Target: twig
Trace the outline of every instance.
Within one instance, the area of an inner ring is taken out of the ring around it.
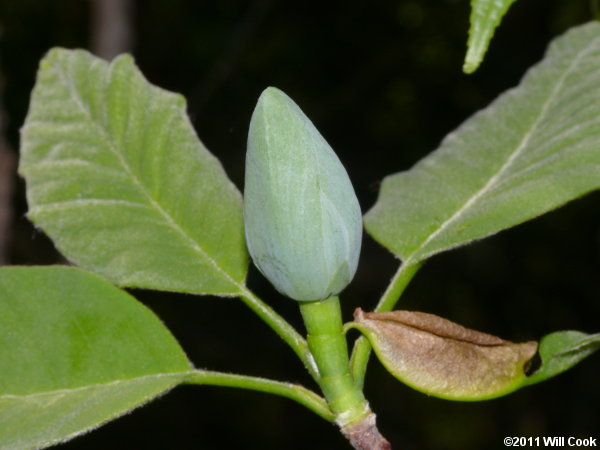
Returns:
[[[130,51],[133,45],[132,12],[133,3],[129,0],[91,0],[90,4],[91,8],[91,17],[90,46],[93,53],[107,60],[111,60],[120,53]]]

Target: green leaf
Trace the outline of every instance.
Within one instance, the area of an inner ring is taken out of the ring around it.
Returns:
[[[120,415],[168,390],[183,380],[191,370],[191,366],[179,345],[154,314],[126,293],[94,275],[75,268],[53,266],[49,267],[12,267],[0,269],[0,390],[0,448],[34,448],[46,446],[69,439]]]
[[[541,367],[524,381],[524,385],[528,385],[535,384],[557,375],[569,369],[596,351],[600,349],[600,334],[595,334],[591,335],[577,331],[562,331],[549,334],[540,341],[539,352],[541,359]]]
[[[469,36],[467,47],[468,47],[463,68],[464,73],[472,73],[479,67],[488,48],[490,42],[497,27],[508,10],[515,0],[471,0],[471,10]]]
[[[185,101],[181,96],[159,89],[146,81],[129,55],[122,55],[109,64],[83,51],[52,49],[41,63],[28,114],[22,133],[20,172],[26,179],[30,218],[47,233],[68,259],[123,286],[219,295],[236,295],[242,290],[248,263],[244,240],[241,198],[238,190],[228,179],[220,163],[199,141],[185,113]]]
[[[379,242],[407,262],[415,263],[438,253],[490,235],[540,215],[584,194],[600,187],[600,32],[600,23],[591,23],[571,30],[552,44],[544,60],[529,71],[519,86],[502,95],[488,107],[468,120],[443,141],[440,148],[419,162],[411,170],[389,176],[383,182],[377,203],[365,216],[365,228]]]

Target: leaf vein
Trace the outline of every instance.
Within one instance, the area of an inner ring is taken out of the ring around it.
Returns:
[[[425,259],[435,253],[435,250],[419,255],[417,254],[439,235],[463,217],[469,209],[491,190],[527,147],[527,145],[550,109],[550,105],[555,101],[561,90],[567,78],[577,66],[579,61],[589,52],[593,50],[599,39],[597,38],[592,41],[573,58],[566,69],[556,81],[547,98],[543,103],[537,116],[531,127],[523,136],[518,146],[509,154],[507,159],[495,174],[476,192],[468,198],[466,202],[444,221],[412,252],[406,263],[414,263]]]
[[[69,82],[68,76],[59,69],[57,70],[58,75],[71,94],[74,101],[88,121],[99,131],[106,141],[110,150],[115,156],[131,179],[136,188],[146,197],[151,207],[185,240],[200,257],[208,262],[213,268],[217,272],[232,284],[238,288],[238,292],[232,292],[231,295],[237,295],[245,290],[243,285],[232,278],[202,247],[189,233],[180,226],[175,221],[168,213],[150,194],[139,178],[132,169],[108,132],[102,125],[98,124],[80,96],[75,86]],[[112,72],[106,74],[110,77]],[[113,62],[111,69],[115,67]]]

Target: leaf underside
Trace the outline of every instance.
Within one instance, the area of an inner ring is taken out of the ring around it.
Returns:
[[[391,374],[409,386],[424,393],[449,400],[474,401],[489,399],[504,395],[518,388],[525,378],[524,367],[535,354],[537,347],[536,342],[513,343],[494,336],[466,328],[436,315],[414,311],[397,311],[378,313],[366,313],[359,309],[355,313],[355,326],[365,333],[372,345],[378,358]]]
[[[402,259],[413,263],[424,260],[433,255],[490,235],[540,215],[600,187],[600,23],[591,23],[571,30],[552,43],[543,61],[528,72],[519,86],[503,94],[489,106],[469,119],[454,132],[447,136],[437,150],[423,159],[410,170],[392,175],[384,179],[377,203],[365,216],[365,228],[375,239]]]
[[[535,342],[513,343],[488,334],[463,327],[446,319],[431,314],[413,311],[396,311],[380,313],[366,313],[358,308],[350,325],[357,328],[367,336],[372,345],[379,360],[391,374],[407,385],[426,394],[450,400],[467,401],[479,401],[503,396],[521,388],[547,380],[567,370],[600,349],[600,334],[591,335],[577,331],[562,331],[549,334],[540,341],[539,347]],[[533,374],[526,376],[526,370],[535,354],[537,348],[541,359],[541,365]]]
[[[0,448],[40,448],[63,441],[96,427],[150,400],[180,383],[192,369],[183,351],[173,337],[154,314],[129,295],[94,275],[72,267],[12,267],[0,269],[0,404]]]
[[[248,261],[244,242],[241,196],[236,188],[228,179],[219,162],[199,141],[185,113],[185,100],[180,96],[160,89],[147,82],[129,55],[121,55],[110,64],[83,51],[52,49],[41,62],[27,118],[22,133],[20,172],[26,179],[30,219],[44,230],[68,259],[122,286],[137,287],[204,294],[233,295],[239,293],[245,279]]]

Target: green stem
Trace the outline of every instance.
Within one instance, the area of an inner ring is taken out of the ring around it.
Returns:
[[[303,405],[321,417],[328,421],[334,421],[335,417],[327,405],[326,401],[314,392],[300,385],[256,377],[246,376],[212,371],[194,370],[185,380],[185,384],[208,385],[221,386],[239,388],[263,392],[281,396],[291,399]]]
[[[392,310],[400,297],[409,283],[423,264],[422,262],[412,263],[408,261],[400,266],[380,300],[374,311],[379,312],[387,312]],[[351,360],[352,374],[359,390],[363,388],[367,365],[371,351],[371,345],[363,335],[356,340],[353,350]]]
[[[241,300],[278,335],[296,354],[300,359],[314,380],[318,381],[318,370],[313,357],[309,349],[306,341],[288,322],[269,306],[248,289],[244,287],[240,296]]]
[[[307,339],[309,348],[315,359],[319,372],[319,378],[318,382],[324,394],[330,409],[336,417],[336,422],[342,428],[350,424],[356,423],[371,414],[368,404],[361,390],[357,388],[350,371],[347,343],[342,330],[341,312],[338,297],[333,296],[325,300],[312,302],[300,302],[300,308],[308,334]]]

